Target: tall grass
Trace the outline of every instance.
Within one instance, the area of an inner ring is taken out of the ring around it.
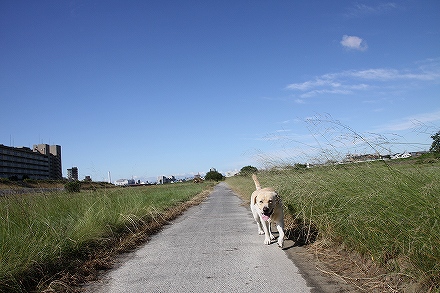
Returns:
[[[22,282],[42,267],[56,265],[57,261],[69,255],[80,255],[87,245],[126,230],[136,229],[138,225],[152,220],[169,207],[188,200],[212,184],[208,183],[199,184],[185,183],[181,184],[130,188],[116,188],[76,193],[57,193],[0,197],[0,291],[24,291],[27,285]]]
[[[318,230],[321,238],[331,239],[361,253],[379,263],[390,271],[403,273],[426,284],[439,286],[440,272],[440,162],[436,160],[423,164],[413,159],[392,163],[376,162],[316,167],[308,169],[296,169],[274,170],[260,173],[259,178],[263,185],[275,187],[281,195],[287,211],[295,218],[314,225]],[[236,191],[250,193],[254,187],[251,177],[229,179],[228,183],[234,186],[242,185],[242,190]]]

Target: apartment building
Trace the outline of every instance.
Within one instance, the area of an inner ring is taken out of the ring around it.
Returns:
[[[161,175],[163,176],[158,176],[157,180],[157,184],[161,184],[174,183],[176,182],[176,178],[173,176],[168,177]]]
[[[69,181],[76,180],[74,181],[78,181],[78,169],[77,167],[73,167],[69,169],[67,169],[67,177]]]
[[[61,148],[59,145],[52,145],[42,144],[34,145],[32,149],[25,147],[11,147],[0,144],[0,178],[15,178],[20,179],[24,178],[37,179],[62,179]]]

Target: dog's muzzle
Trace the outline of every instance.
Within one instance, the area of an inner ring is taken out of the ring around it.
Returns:
[[[269,220],[271,215],[272,215],[273,211],[274,210],[270,210],[268,207],[264,207],[262,213],[262,219],[265,221]]]

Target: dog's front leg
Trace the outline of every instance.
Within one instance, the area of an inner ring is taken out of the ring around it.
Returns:
[[[267,245],[271,244],[271,239],[274,239],[274,237],[271,232],[270,227],[270,222],[268,221],[264,221],[261,219],[263,223],[263,227],[265,235],[265,237],[264,244],[268,244]]]
[[[256,218],[256,220],[258,228],[258,234],[261,235],[265,234],[264,229],[264,222],[262,225],[261,220],[260,218]]]
[[[277,242],[279,247],[282,248],[283,246],[284,238],[285,234],[284,236],[283,225],[284,227],[283,223],[277,223],[276,226],[279,233],[279,237]]]
[[[257,208],[251,205],[251,209],[253,214],[254,219],[257,224],[258,229],[258,233],[259,235],[263,235],[264,233],[263,227],[263,223],[261,218],[257,211],[255,209]]]
[[[268,226],[269,235],[271,240],[275,239],[275,237],[272,233],[271,231],[272,225],[270,224],[272,224],[270,220],[266,222]]]

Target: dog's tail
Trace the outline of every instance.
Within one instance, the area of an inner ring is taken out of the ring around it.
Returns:
[[[255,184],[256,190],[257,190],[261,189],[261,186],[257,178],[256,174],[254,174],[253,173],[252,178]]]

